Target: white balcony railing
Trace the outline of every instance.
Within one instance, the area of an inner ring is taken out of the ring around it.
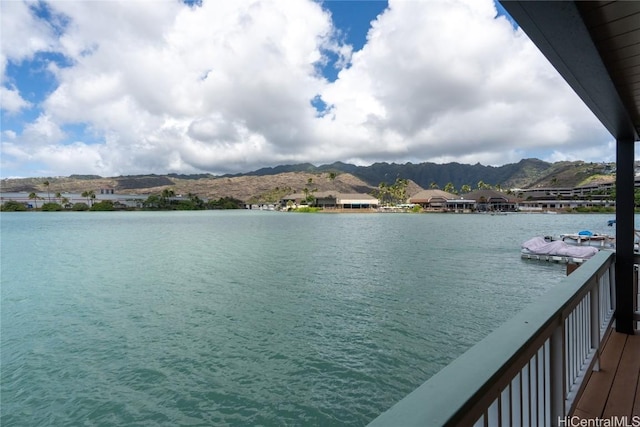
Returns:
[[[554,426],[571,411],[590,371],[598,369],[598,356],[613,320],[615,294],[614,253],[602,250],[550,291],[507,322],[372,422],[370,426],[412,425],[429,426],[459,425],[464,426]]]

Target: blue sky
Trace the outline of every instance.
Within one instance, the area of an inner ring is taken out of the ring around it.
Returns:
[[[379,14],[383,13],[388,6],[388,1],[352,0],[332,0],[321,2],[324,9],[330,11],[333,24],[338,30],[340,38],[352,46],[353,50],[357,51],[362,49],[366,43],[367,34],[370,28],[370,23],[376,19]],[[336,81],[338,68],[333,66],[335,62],[330,62],[323,70],[324,76],[331,81]],[[336,59],[335,55],[331,55],[331,59]]]
[[[98,2],[80,1],[0,1],[1,137],[0,176],[63,176],[75,173],[108,176],[143,173],[247,172],[261,167],[304,162],[320,164],[342,161],[362,165],[378,162],[453,162],[501,165],[533,156],[548,161],[568,160],[613,161],[613,139],[494,0],[328,0],[146,1],[138,0]]]

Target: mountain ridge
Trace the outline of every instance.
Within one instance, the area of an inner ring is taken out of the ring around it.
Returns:
[[[501,166],[485,166],[478,163],[472,165],[455,162],[441,164],[426,162],[417,164],[409,163],[401,164],[381,162],[366,166],[360,166],[339,162],[317,166],[307,163],[263,168],[243,174],[225,175],[230,177],[243,176],[263,176],[288,172],[322,173],[327,172],[336,172],[349,173],[365,181],[370,185],[375,186],[382,182],[392,184],[396,178],[410,179],[422,188],[429,188],[434,184],[441,188],[451,182],[457,189],[466,184],[473,187],[481,180],[489,184],[498,185],[503,188],[529,188],[533,186],[566,187],[578,186],[595,175],[603,176],[610,175],[615,168],[615,163],[590,163],[582,161],[565,161],[550,163],[534,158],[521,160],[517,163],[506,164]]]
[[[457,163],[438,164],[429,162],[400,164],[381,162],[366,166],[360,166],[339,162],[317,166],[307,163],[262,168],[251,172],[218,176],[206,173],[192,174],[149,174],[112,177],[102,177],[95,175],[72,175],[68,177],[42,177],[38,178],[2,179],[0,188],[1,192],[48,192],[44,182],[49,181],[49,193],[93,191],[98,195],[100,189],[112,189],[118,193],[141,194],[152,194],[161,192],[163,188],[172,187],[177,195],[190,193],[209,198],[233,197],[250,202],[273,202],[285,195],[308,190],[370,193],[376,189],[380,183],[393,184],[397,178],[410,180],[409,194],[434,187],[443,188],[449,183],[459,190],[464,184],[474,189],[481,182],[501,189],[544,187],[573,187],[592,182],[610,182],[614,179],[615,163],[589,163],[582,161],[569,161],[550,163],[537,159],[523,159],[518,162],[501,166],[485,166],[478,163],[473,165]]]

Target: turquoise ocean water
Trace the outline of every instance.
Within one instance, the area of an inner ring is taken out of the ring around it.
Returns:
[[[1,426],[58,426],[365,425],[564,277],[564,266],[520,260],[519,245],[530,237],[583,230],[614,233],[606,224],[611,215],[590,215],[318,214],[236,211],[202,211],[198,212],[154,212],[4,213],[0,214],[1,278],[1,360]]]

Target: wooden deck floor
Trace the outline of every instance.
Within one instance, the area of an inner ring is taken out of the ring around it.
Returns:
[[[600,370],[591,374],[584,391],[577,405],[573,415],[583,419],[608,419],[626,417],[629,422],[633,419],[640,420],[640,335],[628,335],[612,332],[606,343],[600,358]]]

